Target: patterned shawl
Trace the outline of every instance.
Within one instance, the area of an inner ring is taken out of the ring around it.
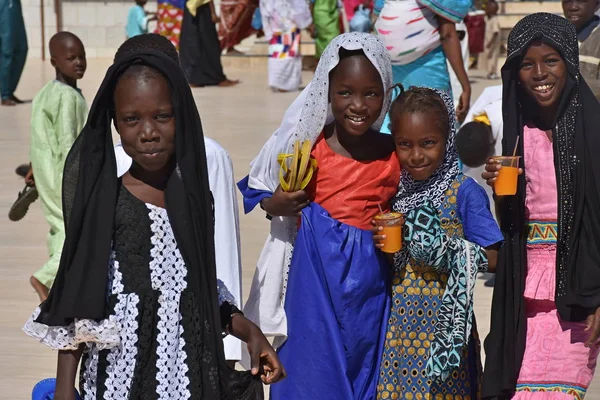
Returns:
[[[400,188],[392,203],[393,210],[406,214],[405,235],[406,246],[395,257],[394,267],[398,270],[405,268],[409,262],[422,263],[449,275],[445,291],[436,317],[437,321],[434,332],[435,338],[431,344],[430,353],[426,368],[428,376],[444,381],[448,378],[452,370],[460,366],[462,353],[470,337],[474,315],[473,308],[473,295],[477,273],[487,270],[487,256],[480,246],[459,237],[448,237],[440,223],[437,210],[445,199],[445,192],[457,178],[460,172],[457,150],[455,144],[456,131],[455,124],[455,113],[452,99],[443,91],[435,90],[447,107],[450,130],[447,141],[444,161],[429,179],[422,181],[416,181],[403,169],[401,173]]]

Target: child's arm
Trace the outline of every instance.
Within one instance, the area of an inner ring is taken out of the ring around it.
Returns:
[[[263,198],[260,203],[262,208],[271,216],[299,216],[302,209],[308,206],[309,202],[307,193],[303,190],[292,192],[284,192],[279,185],[272,197]]]
[[[71,148],[84,126],[87,112],[82,102],[78,98],[79,94],[75,93],[66,93],[59,98],[60,103],[56,123],[56,132],[61,152],[63,163]]]
[[[286,376],[286,372],[275,351],[266,338],[260,328],[245,317],[241,313],[237,313],[232,316],[229,331],[230,334],[247,343],[251,361],[251,374],[256,375],[260,372],[262,373],[261,378],[264,384],[270,384],[275,383],[282,379]]]
[[[464,121],[469,110],[471,94],[471,85],[466,71],[464,66],[460,42],[458,35],[456,31],[455,23],[442,17],[438,17],[439,25],[439,29],[443,50],[461,85],[463,91],[460,97],[459,103],[456,112],[457,117],[460,122]]]
[[[84,345],[83,344],[76,350],[61,350],[58,352],[57,371],[56,386],[54,396],[55,400],[75,400],[75,380],[78,366]]]
[[[490,49],[498,36],[499,36],[499,32],[495,32],[490,40],[486,45],[486,49]]]

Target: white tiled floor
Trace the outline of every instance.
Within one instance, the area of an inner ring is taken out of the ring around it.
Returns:
[[[0,235],[0,353],[0,399],[28,399],[34,383],[55,373],[55,354],[24,335],[19,329],[37,304],[37,297],[28,284],[28,278],[46,259],[45,238],[47,227],[38,204],[34,204],[28,215],[18,223],[10,222],[6,216],[9,208],[23,184],[13,173],[15,166],[28,160],[29,124],[31,108],[29,104],[12,108],[0,107],[0,136],[2,143],[0,150]],[[286,108],[295,99],[295,94],[274,94],[266,86],[266,70],[258,67],[241,68],[227,70],[229,77],[242,79],[243,83],[235,88],[217,88],[195,89],[194,94],[202,119],[205,135],[215,139],[229,151],[234,164],[236,178],[241,179],[248,171],[248,165],[279,123]],[[260,211],[241,217],[244,275],[244,293],[247,295],[255,264],[268,231],[268,223]],[[43,64],[38,60],[29,60],[16,95],[30,100],[40,88],[54,76],[49,63]],[[89,60],[88,72],[80,85],[90,104],[109,64],[109,60]],[[489,328],[489,317],[491,290],[483,287],[480,280],[476,293],[476,307],[480,336],[485,337]],[[600,400],[600,390],[593,387],[586,399]],[[474,98],[482,91],[486,82],[478,82],[474,88]],[[226,65],[236,64],[228,61]]]

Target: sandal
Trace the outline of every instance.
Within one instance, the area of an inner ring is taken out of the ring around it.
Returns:
[[[33,186],[26,185],[24,189],[19,194],[17,199],[14,203],[9,211],[8,217],[12,221],[19,221],[25,216],[28,211],[30,205],[37,200],[38,196],[37,189]]]

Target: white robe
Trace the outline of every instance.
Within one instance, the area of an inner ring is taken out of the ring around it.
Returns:
[[[239,216],[232,162],[227,151],[211,139],[204,136],[208,168],[209,186],[214,198],[215,216],[215,250],[217,276],[235,297],[239,308],[242,309],[241,278],[241,258],[239,228]],[[226,360],[242,360],[242,341],[232,336],[228,336],[223,339]],[[120,142],[115,147],[118,176],[120,177],[128,171],[132,163],[132,159],[125,153]]]

